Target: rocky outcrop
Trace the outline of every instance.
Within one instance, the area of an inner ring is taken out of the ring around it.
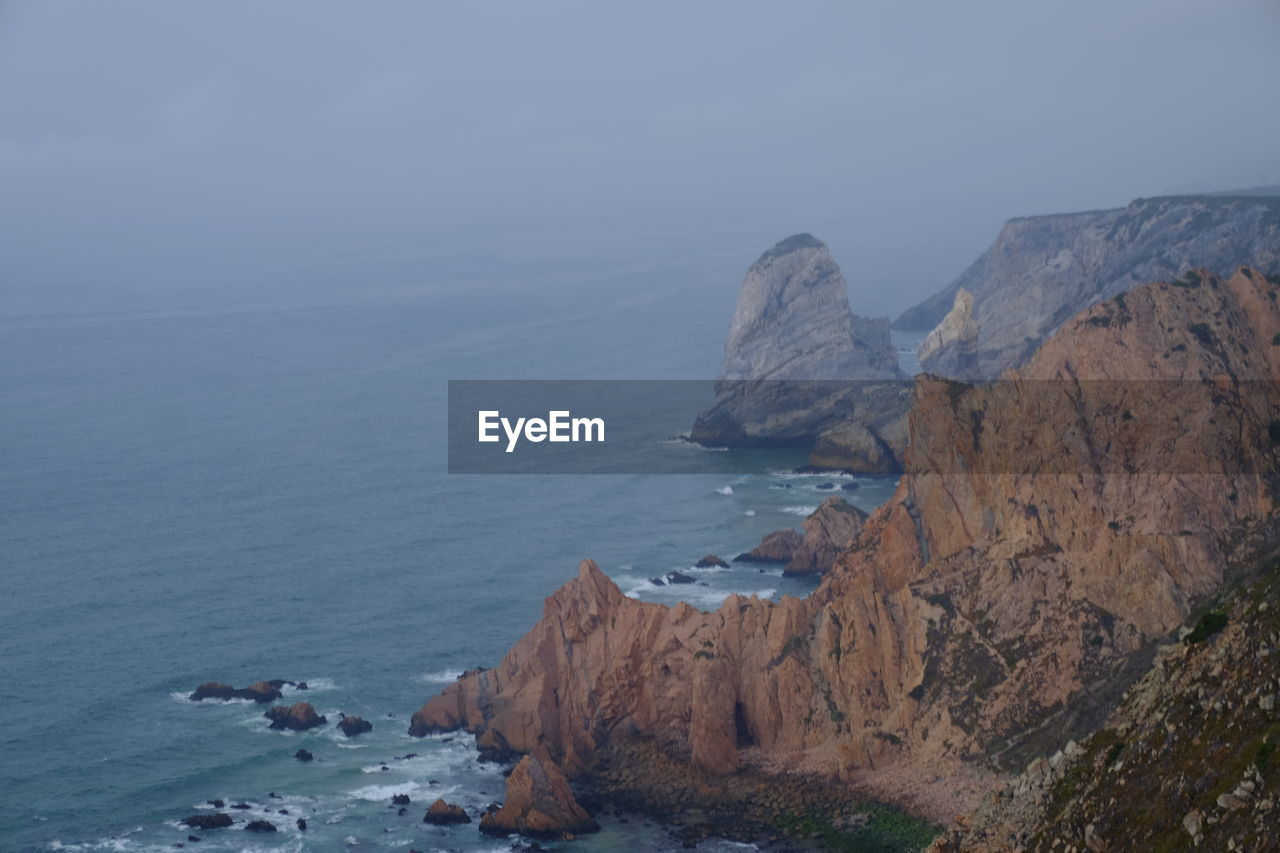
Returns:
[[[918,362],[931,372],[954,377],[963,377],[975,375],[977,370],[976,352],[979,338],[977,323],[973,315],[973,295],[962,286],[956,290],[952,308],[942,320],[928,335],[921,344],[917,353]]]
[[[784,529],[766,535],[758,546],[750,551],[735,557],[733,562],[760,563],[789,563],[803,543],[803,536],[794,529]]]
[[[769,250],[750,268],[742,284],[712,407],[698,417],[691,432],[692,440],[711,446],[756,447],[810,445],[825,429],[852,419],[878,435],[882,428],[900,418],[909,403],[909,389],[904,387],[886,320],[861,318],[850,311],[846,282],[824,244],[806,233],[786,239]]]
[[[1272,388],[1280,372],[1280,288],[1248,269],[1225,281],[1206,274],[1144,287],[1083,312],[1043,346],[1029,364],[992,386],[923,378],[917,382],[905,472],[892,499],[879,509],[809,598],[768,601],[731,595],[713,612],[628,599],[591,561],[545,602],[543,617],[494,669],[469,673],[414,714],[411,734],[462,727],[481,735],[495,731],[515,753],[543,750],[572,775],[585,772],[603,745],[641,738],[713,776],[749,766],[810,773],[873,787],[877,794],[931,814],[951,814],[985,793],[973,761],[1023,762],[1043,737],[1066,739],[1094,724],[1128,665],[1223,585],[1232,558],[1274,515],[1280,409]]]
[[[462,807],[445,802],[442,798],[438,798],[427,810],[423,819],[424,823],[436,825],[451,825],[471,823],[471,818]]]
[[[530,838],[568,840],[579,834],[598,831],[599,825],[575,799],[567,779],[556,764],[548,758],[530,754],[521,759],[507,779],[505,799],[501,807],[481,816],[480,831],[491,835],[521,834]]]
[[[189,697],[190,701],[216,700],[220,701],[247,700],[265,704],[282,698],[281,686],[293,682],[275,681],[261,681],[244,688],[236,688],[230,685],[218,682],[209,682],[199,685]]]
[[[275,706],[267,710],[264,715],[271,721],[270,729],[302,731],[322,725],[327,722],[326,717],[317,714],[312,706],[305,702],[300,702],[290,706]]]
[[[713,567],[729,568],[729,564],[723,560],[718,556],[714,554],[708,554],[698,560],[695,564],[695,568],[715,568]]]
[[[1004,369],[1024,365],[1038,346],[1079,311],[1154,280],[1174,278],[1197,266],[1225,276],[1245,262],[1265,273],[1280,272],[1280,197],[1185,196],[1136,200],[1123,209],[1023,218],[1008,221],[992,247],[947,288],[899,317],[894,328],[924,330],[936,328],[949,314],[961,289],[972,294],[976,342],[970,344],[966,334],[920,355],[922,368],[948,375],[971,375],[959,366],[963,347],[973,346],[972,375],[995,377]]]
[[[371,723],[358,716],[350,716],[342,714],[336,727],[348,738],[353,738],[361,734],[372,731],[373,727]]]
[[[809,466],[814,469],[837,470],[868,474],[891,474],[901,470],[901,456],[906,447],[908,430],[906,407],[901,407],[899,417],[879,419],[874,427],[854,418],[839,421],[823,429],[817,436],[809,457]]]
[[[868,514],[833,495],[828,498],[811,514],[803,522],[804,533],[801,542],[784,570],[784,575],[789,576],[820,574],[830,570],[839,556],[850,548],[864,529]]]

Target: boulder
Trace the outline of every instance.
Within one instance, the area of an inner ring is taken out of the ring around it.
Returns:
[[[182,819],[181,824],[187,827],[206,831],[215,829],[226,828],[233,825],[233,820],[231,816],[222,812],[217,812],[210,814],[200,814],[192,815]]]
[[[270,822],[262,819],[256,819],[247,823],[245,827],[245,831],[259,833],[275,833],[278,831],[276,826]]]
[[[698,560],[695,564],[695,568],[705,568],[716,567],[729,568],[729,564],[723,560],[718,556],[714,554],[708,554]]]
[[[217,682],[209,682],[199,685],[189,697],[190,701],[218,700],[222,701],[247,700],[265,704],[282,698],[281,686],[291,682],[277,681],[261,681],[244,688],[236,688],[228,684]]]
[[[457,805],[447,803],[440,797],[428,808],[423,819],[424,823],[436,825],[450,825],[471,823],[471,819],[464,809]]]
[[[300,702],[290,706],[275,706],[267,710],[263,715],[271,721],[270,728],[280,730],[304,731],[327,723],[326,717],[317,714],[311,704],[304,702]]]
[[[393,805],[401,806],[410,804],[411,800],[408,794],[397,794],[392,797],[391,801]]]
[[[308,750],[304,749],[298,749],[294,755],[295,759],[302,762],[311,762],[314,758],[313,754]]]
[[[670,571],[665,577],[668,584],[691,584],[695,583],[695,579],[690,576],[678,571]]]
[[[794,529],[784,529],[766,535],[758,546],[751,551],[734,558],[734,562],[759,563],[789,563],[797,551],[801,546],[803,539],[802,535]]]
[[[305,832],[307,829],[307,821],[302,818],[298,818],[296,822],[297,830]]]
[[[372,724],[358,716],[348,716],[343,713],[336,727],[348,738],[353,738],[361,734],[372,730]]]
[[[513,833],[540,839],[570,839],[581,833],[598,831],[599,826],[589,813],[577,802],[562,771],[549,757],[530,754],[521,759],[507,780],[505,801],[498,810],[486,813],[480,820],[481,833],[502,836]]]

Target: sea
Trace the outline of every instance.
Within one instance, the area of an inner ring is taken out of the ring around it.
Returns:
[[[445,828],[422,823],[425,807],[440,796],[474,813],[503,795],[502,767],[477,761],[472,737],[462,733],[415,739],[406,734],[411,713],[468,667],[491,666],[539,617],[545,599],[592,557],[628,596],[713,610],[729,593],[805,596],[815,581],[783,578],[778,567],[693,568],[703,554],[737,555],[780,527],[796,527],[836,486],[847,500],[870,511],[893,492],[893,478],[795,474],[804,455],[780,450],[748,475],[729,465],[694,475],[449,475],[446,471],[446,387],[449,379],[707,379],[715,375],[743,269],[752,259],[733,252],[641,245],[567,259],[550,252],[530,257],[357,245],[299,256],[269,252],[184,263],[131,263],[11,276],[0,288],[0,791],[0,851],[409,851],[509,850],[513,842],[482,837],[474,824]],[[286,701],[310,701],[330,724],[305,733],[271,731],[260,704],[189,701],[196,685],[215,680],[239,686],[274,678],[307,682],[306,692],[286,687]],[[602,816],[602,832],[571,843],[574,851],[660,851],[679,847],[658,819]],[[238,826],[204,833],[182,827],[181,818],[211,811],[224,800]],[[374,730],[350,741],[331,726],[342,713],[367,718]],[[695,584],[656,586],[649,579],[676,569],[693,577]],[[270,820],[274,834],[246,833],[247,819]],[[670,453],[716,453],[672,440]],[[708,841],[702,850],[750,849],[750,845]],[[405,816],[390,801],[399,793],[411,797]]]

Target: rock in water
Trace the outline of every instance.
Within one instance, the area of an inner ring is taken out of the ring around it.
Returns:
[[[217,700],[226,701],[243,699],[265,704],[282,698],[280,687],[291,682],[279,681],[261,681],[244,688],[238,688],[219,682],[208,682],[200,685],[188,698],[192,701]]]
[[[317,714],[311,704],[305,702],[301,702],[290,706],[273,706],[264,715],[272,722],[269,728],[302,731],[327,723],[326,718]]]
[[[729,335],[713,406],[696,419],[690,438],[707,446],[753,447],[808,446],[826,429],[852,418],[879,436],[885,426],[902,419],[909,404],[909,392],[890,341],[888,319],[863,319],[850,310],[846,283],[825,245],[807,233],[786,239],[769,250],[750,268],[743,282]]]
[[[820,574],[830,570],[836,559],[854,542],[864,529],[868,515],[837,496],[828,497],[803,523],[804,536],[784,571],[784,575],[791,576],[810,574]]]
[[[372,730],[372,724],[360,717],[356,716],[348,716],[343,713],[337,727],[347,738],[352,738]]]
[[[708,554],[698,560],[695,564],[695,568],[707,568],[716,567],[729,568],[729,564],[723,560],[718,555],[712,554]]]
[[[735,558],[735,562],[760,563],[789,563],[803,543],[803,536],[793,529],[784,529],[766,535],[759,546],[750,551]]]
[[[278,830],[276,826],[267,820],[257,819],[246,824],[245,831],[259,833],[276,833]]]
[[[530,754],[523,757],[507,779],[505,801],[497,811],[484,814],[479,829],[486,834],[504,836],[513,832],[538,839],[570,839],[578,834],[598,831],[599,827],[592,817],[576,800],[563,773],[557,765],[546,756],[540,757]]]
[[[1126,208],[1014,219],[1005,224],[994,244],[947,288],[900,315],[893,327],[921,331],[958,323],[954,314],[960,289],[972,294],[972,338],[943,329],[933,347],[920,353],[920,364],[925,371],[951,376],[997,377],[1002,370],[1025,365],[1039,345],[1080,311],[1152,281],[1187,272],[1192,265],[1228,276],[1242,263],[1252,264],[1265,275],[1280,272],[1280,197],[1183,196],[1134,200]],[[960,350],[968,348],[972,351],[972,364],[964,368]]]
[[[463,824],[470,823],[471,819],[460,806],[447,803],[440,797],[429,807],[422,822],[430,824],[441,825]]]
[[[230,815],[220,812],[211,814],[199,814],[186,817],[181,821],[182,825],[195,829],[205,830],[205,831],[233,826],[233,820]]]
[[[304,749],[300,749],[295,752],[294,756],[298,761],[305,762],[309,762],[314,760],[314,755],[308,750]]]

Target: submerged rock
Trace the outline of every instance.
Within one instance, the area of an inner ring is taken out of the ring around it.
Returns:
[[[504,836],[513,832],[540,839],[569,839],[578,834],[598,831],[599,826],[589,813],[577,802],[562,771],[550,758],[528,754],[520,761],[507,779],[505,801],[499,809],[482,815],[480,826],[481,833]]]
[[[206,831],[210,830],[231,827],[234,822],[231,816],[222,812],[192,815],[182,819],[181,824],[190,828]]]
[[[327,723],[326,717],[317,714],[311,704],[304,702],[300,702],[290,706],[276,706],[267,710],[263,715],[271,721],[270,728],[280,730],[304,731]]]
[[[439,825],[467,824],[473,821],[461,806],[445,802],[442,798],[438,798],[427,810],[423,819],[424,823]]]

